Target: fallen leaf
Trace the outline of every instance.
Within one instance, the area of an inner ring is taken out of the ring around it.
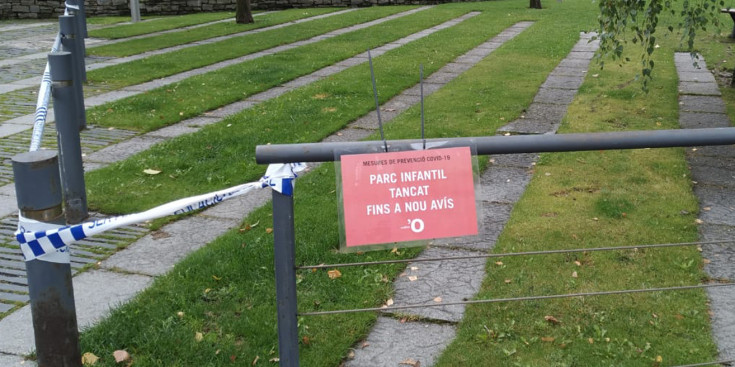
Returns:
[[[441,303],[442,302],[442,298],[440,297],[436,297],[432,300],[437,303]]]
[[[324,93],[320,93],[313,96],[312,97],[313,99],[317,99],[320,100],[324,99],[328,97],[328,94]]]
[[[593,344],[594,343],[594,339],[593,338],[589,338],[588,340],[589,344]]]
[[[511,283],[513,281],[510,279],[506,279],[503,281],[507,284]]]
[[[183,311],[179,311],[178,313],[177,311],[177,315],[179,318],[183,318],[185,314],[184,313]]]
[[[574,265],[581,266],[581,262],[579,261],[575,261],[574,263],[576,264]]]
[[[369,344],[371,343],[365,342],[363,342],[361,346],[362,349],[363,347],[363,349],[371,345]]]
[[[272,358],[268,361],[274,363],[281,361],[280,360],[280,358],[276,357],[274,358]]]
[[[710,211],[711,209],[711,207],[705,207],[704,206],[703,211]]]
[[[347,356],[349,359],[353,359],[355,356],[355,354],[353,350],[350,350]]]
[[[130,355],[127,351],[123,350],[117,350],[113,352],[113,356],[114,358],[116,363],[121,363],[119,362],[127,361],[130,359]]]
[[[273,228],[266,228],[265,231],[267,234],[271,234],[273,232]]]
[[[711,262],[711,260],[705,258],[704,260],[703,258],[703,263],[706,264],[710,264]]]
[[[330,279],[335,279],[341,277],[342,275],[340,271],[336,269],[332,269],[334,270],[330,270],[327,272]]]
[[[200,332],[196,332],[195,335],[195,339],[197,342],[201,342],[203,339],[203,334]]]
[[[410,276],[408,277],[409,281],[411,281],[412,282],[417,280],[419,278],[416,276]]]
[[[215,275],[212,275],[212,278],[217,281],[221,280],[222,278]]]
[[[410,358],[400,362],[399,365],[406,365],[414,367],[420,367],[420,362],[416,360]]]
[[[392,298],[391,298],[387,300],[386,303],[387,306],[391,306],[395,303],[394,302]]]
[[[575,271],[574,270],[571,276],[574,278],[577,278],[578,277],[578,273]]]
[[[303,344],[308,345],[310,344],[310,338],[307,336],[303,336],[302,339]]]
[[[662,363],[663,361],[663,360],[662,356],[658,355],[655,360],[656,363]]]
[[[695,218],[695,222],[696,224],[700,224],[704,223],[703,220],[702,220],[698,218],[696,220]]]
[[[418,267],[413,266],[409,268],[411,269],[409,270],[415,271],[419,269]]]
[[[146,169],[142,171],[149,175],[156,175],[162,172],[159,170],[150,169]]]
[[[259,360],[259,355],[256,355],[255,359],[252,361],[251,365],[255,366]],[[231,361],[234,362],[236,357],[237,356],[231,355],[230,358]]]
[[[541,340],[544,342],[551,342],[555,341],[555,337],[541,337]]]
[[[503,262],[502,261],[498,261],[494,263],[497,264],[495,265],[502,266],[503,264]]]
[[[88,352],[82,355],[82,364],[87,365],[95,365],[99,359],[99,357],[98,357],[92,353]]]
[[[550,323],[556,325],[561,323],[560,321],[553,316],[549,315],[548,315],[544,317],[545,320]]]

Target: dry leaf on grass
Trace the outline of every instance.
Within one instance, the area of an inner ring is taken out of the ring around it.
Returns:
[[[146,169],[142,171],[149,175],[156,175],[162,172],[159,170],[150,169]]]
[[[332,270],[330,270],[327,272],[330,279],[335,279],[341,277],[342,275],[340,271],[336,269]]]
[[[544,342],[551,342],[555,341],[555,337],[541,337],[541,340]]]
[[[561,322],[553,316],[549,315],[548,315],[544,317],[545,320],[550,323],[554,325],[560,324]]]
[[[127,361],[130,359],[130,355],[127,351],[123,350],[117,350],[113,352],[113,356],[115,360],[116,363]]]
[[[99,357],[98,357],[92,353],[88,352],[82,355],[82,364],[85,365],[95,365],[99,359]]]
[[[195,339],[197,342],[201,342],[203,339],[203,334],[200,332],[196,332],[195,335]]]

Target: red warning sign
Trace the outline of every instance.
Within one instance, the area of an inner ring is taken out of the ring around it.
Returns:
[[[467,147],[441,149],[352,155],[342,155],[341,160],[341,169],[343,197],[345,242],[347,247],[471,235],[478,233],[471,150]]]

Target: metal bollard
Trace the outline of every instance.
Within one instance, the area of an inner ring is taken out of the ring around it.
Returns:
[[[76,101],[77,105],[76,110],[78,113],[77,120],[79,123],[79,129],[82,130],[86,128],[86,112],[84,104],[83,85],[85,70],[84,62],[81,46],[83,42],[78,35],[75,22],[76,16],[59,16],[60,33],[62,34],[61,43],[64,51],[72,53],[72,62],[74,66],[74,70],[72,74],[73,78],[73,85],[76,96]]]
[[[76,110],[78,105],[75,96],[72,76],[73,72],[72,57],[69,52],[56,52],[48,55],[52,84],[51,93],[53,98],[54,110],[56,121],[59,156],[59,163],[63,193],[66,222],[70,224],[80,223],[88,217],[87,201],[78,122],[76,120],[78,114]]]
[[[80,41],[80,49],[82,57],[82,62],[84,65],[84,58],[86,55],[86,47],[84,42],[84,38],[88,38],[88,34],[87,30],[85,8],[85,0],[67,0],[68,4],[79,8],[78,10],[73,8],[69,9],[69,14],[75,16],[75,34],[80,35],[79,39]],[[87,81],[85,72],[82,78],[83,83]]]
[[[133,23],[139,22],[141,21],[139,0],[130,0],[131,21]]]
[[[74,367],[81,366],[81,355],[71,273],[69,250],[65,247],[55,252],[26,262],[26,267],[38,366],[43,367],[57,366]],[[57,155],[54,151],[39,150],[16,155],[12,159],[18,206],[20,212],[19,227],[26,231],[40,231],[59,227],[63,224],[62,197]]]
[[[277,320],[279,347],[279,367],[299,367],[299,359],[296,279],[295,258],[295,242],[294,219],[293,197],[272,190],[273,210],[274,247],[276,286]]]

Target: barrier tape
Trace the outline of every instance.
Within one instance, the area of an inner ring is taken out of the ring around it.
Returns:
[[[32,227],[41,224],[48,228],[48,224],[37,222],[23,217],[19,217],[19,227],[15,234],[21,248],[25,261],[36,260],[67,263],[70,261],[68,253],[68,245],[85,238],[99,234],[109,230],[166,216],[183,214],[215,205],[223,201],[246,193],[254,189],[269,187],[276,191],[289,196],[293,195],[294,180],[307,166],[303,163],[292,163],[290,164],[271,164],[262,178],[257,182],[243,184],[214,192],[177,200],[148,210],[144,212],[91,221],[71,226],[35,231]]]

